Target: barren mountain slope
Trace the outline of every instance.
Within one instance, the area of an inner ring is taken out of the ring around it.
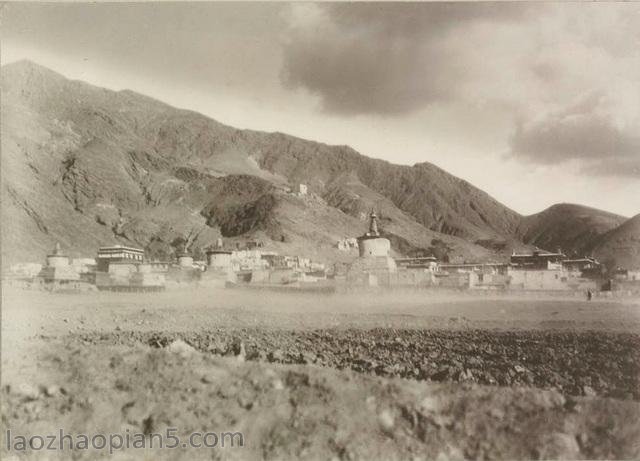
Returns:
[[[283,135],[237,130],[193,112],[178,109],[130,91],[114,92],[71,80],[31,62],[22,61],[2,67],[2,125],[3,191],[7,198],[2,209],[5,227],[2,252],[8,261],[41,259],[57,240],[74,255],[93,254],[97,245],[118,242],[142,245],[159,257],[169,257],[177,240],[186,240],[201,249],[221,235],[235,240],[260,236],[270,239],[270,243],[287,252],[287,242],[302,250],[321,246],[332,254],[333,239],[359,235],[364,229],[364,221],[348,216],[322,200],[311,203],[327,218],[305,223],[305,204],[296,202],[283,186],[302,180],[321,196],[329,189],[315,177],[330,182],[332,171],[350,171],[382,190],[390,185],[378,184],[376,178],[390,177],[385,171],[414,171],[409,167],[400,167],[361,156],[349,148],[332,147]],[[384,215],[402,217],[402,223],[390,228],[396,251],[428,249],[434,240],[447,241],[452,254],[463,259],[485,257],[489,253],[481,247],[426,229],[415,220],[412,212],[402,213],[394,203],[402,197],[384,198],[386,202]],[[442,215],[434,216],[428,227],[459,235],[494,233],[493,229],[480,228],[443,207]],[[301,158],[298,167],[287,169],[280,167],[294,156]],[[416,180],[402,187],[421,189]],[[312,176],[311,163],[322,164]],[[277,166],[273,161],[278,153],[283,161]],[[262,213],[252,218],[247,217],[258,209]],[[451,176],[451,184],[464,183]],[[350,169],[345,170],[344,154]],[[438,169],[438,176],[449,177]],[[344,224],[335,227],[336,219]]]
[[[575,256],[582,256],[591,248],[598,237],[623,223],[628,218],[600,210],[583,206],[570,204],[556,204],[539,213],[524,217],[517,231],[524,241],[546,250],[553,251],[559,248],[567,254]]]
[[[254,151],[261,166],[276,174],[309,184],[316,190],[323,191],[335,178],[350,174],[372,190],[389,199],[394,205],[431,230],[472,240],[513,234],[520,218],[518,214],[497,202],[487,194],[464,181],[449,174],[433,165],[426,163],[409,166],[397,165],[363,156],[347,146],[331,146],[302,140],[281,134],[263,135],[253,134],[262,137],[259,141],[261,148]]]
[[[279,251],[308,253],[329,259],[343,258],[333,249],[336,239],[360,235],[366,226],[363,216],[372,206],[379,210],[384,230],[398,255],[437,251],[459,260],[503,259],[510,250],[523,246],[521,239],[539,246],[583,249],[586,242],[617,225],[620,217],[595,210],[584,220],[580,211],[570,223],[547,212],[524,219],[482,191],[428,163],[405,167],[366,157],[346,146],[331,146],[282,134],[235,129],[194,112],[178,109],[128,90],[112,91],[69,79],[34,63],[24,61],[2,66],[2,181],[3,252],[6,261],[40,260],[57,240],[74,255],[92,255],[98,245],[119,242],[141,245],[157,258],[171,257],[178,243],[185,240],[195,249],[203,249],[221,235],[235,242],[258,237]],[[308,184],[312,193],[309,201],[298,200],[286,187],[301,182]]]
[[[609,267],[622,267],[634,269],[640,269],[640,213],[623,223],[619,226],[604,234],[594,241],[591,248],[592,253]]]

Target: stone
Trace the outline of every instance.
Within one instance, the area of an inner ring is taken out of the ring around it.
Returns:
[[[381,428],[384,432],[389,433],[393,431],[395,424],[395,420],[390,410],[385,409],[381,411],[378,415],[378,422]]]
[[[284,355],[282,351],[278,349],[277,350],[271,351],[269,354],[268,358],[270,362],[283,362],[284,360]]]
[[[426,413],[433,413],[439,411],[441,406],[438,398],[431,396],[427,396],[419,403],[418,407],[421,412]]]
[[[565,398],[560,392],[552,390],[553,391],[549,391],[549,397],[548,401],[549,401],[551,407],[564,407],[566,400]]]
[[[45,396],[50,397],[54,397],[62,393],[62,389],[57,385],[49,385],[43,387],[43,392]]]
[[[214,378],[213,374],[207,374],[209,373],[205,374],[201,377],[201,382],[205,383],[206,384],[211,384],[215,382],[215,376]]]
[[[237,398],[238,404],[243,408],[247,410],[249,410],[254,407],[254,403],[253,401],[248,394],[244,393],[241,393]]]
[[[540,444],[540,454],[541,459],[581,459],[584,457],[580,455],[580,449],[576,438],[566,433],[555,432],[544,436],[543,437]]]
[[[587,433],[583,432],[577,436],[577,440],[580,446],[581,445],[583,447],[587,446],[589,442],[589,437]]]
[[[239,349],[237,353],[236,358],[239,362],[244,362],[246,358],[246,351],[244,343],[241,341],[239,345]]]
[[[39,389],[36,387],[28,383],[21,383],[16,389],[16,393],[21,396],[23,400],[28,401],[37,400],[40,395]]]
[[[458,379],[461,381],[473,381],[474,379],[474,377],[471,371],[472,370],[466,369],[468,370],[463,370],[459,375]]]
[[[456,447],[448,446],[446,450],[439,452],[436,458],[436,461],[460,461],[465,459],[464,455],[460,449]]]
[[[365,401],[367,408],[371,409],[369,410],[374,410],[376,407],[376,400],[375,396],[371,395],[367,397]]]
[[[311,364],[316,363],[317,359],[316,355],[312,352],[303,352],[302,355],[302,363],[305,364]]]
[[[189,356],[195,353],[197,351],[193,347],[182,340],[178,339],[169,344],[166,348],[167,351],[185,357]]]
[[[430,379],[434,381],[442,381],[446,380],[449,376],[449,371],[448,367],[445,367],[430,376]]]

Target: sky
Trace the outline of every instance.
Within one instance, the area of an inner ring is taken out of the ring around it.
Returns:
[[[116,90],[128,88],[176,106],[195,110],[234,127],[286,133],[331,144],[349,145],[365,155],[407,165],[428,161],[488,192],[499,201],[522,214],[536,213],[555,203],[578,203],[629,216],[640,213],[640,3],[164,3],[97,3],[35,4],[4,3],[0,8],[0,58],[3,64],[27,58],[72,78]]]

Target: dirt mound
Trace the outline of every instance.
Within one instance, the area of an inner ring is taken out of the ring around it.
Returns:
[[[640,454],[636,442],[640,436],[639,403],[593,398],[566,398],[554,391],[482,387],[477,385],[431,384],[405,380],[373,377],[312,366],[288,366],[241,362],[234,358],[221,359],[194,351],[187,346],[161,348],[82,345],[76,341],[51,344],[39,359],[44,371],[30,390],[15,383],[2,388],[3,426],[11,428],[13,434],[54,433],[62,426],[66,433],[144,433],[149,440],[154,433],[163,433],[167,427],[174,427],[183,442],[192,431],[240,431],[244,436],[244,448],[230,447],[211,449],[136,450],[116,451],[115,459],[136,459],[144,454],[154,459],[298,459],[578,459],[595,458],[636,459]],[[73,459],[94,459],[108,456],[108,452],[77,450]],[[69,451],[48,453],[52,459],[69,459]]]

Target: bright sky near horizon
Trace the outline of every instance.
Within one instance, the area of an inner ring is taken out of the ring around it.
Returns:
[[[235,127],[282,132],[332,144],[347,144],[366,155],[404,164],[430,162],[470,182],[522,214],[532,214],[558,202],[577,203],[631,216],[640,212],[640,3],[164,3],[99,3],[35,4],[6,3],[1,6],[1,63],[27,58],[71,78],[114,89],[131,89],[179,107],[192,109]]]

